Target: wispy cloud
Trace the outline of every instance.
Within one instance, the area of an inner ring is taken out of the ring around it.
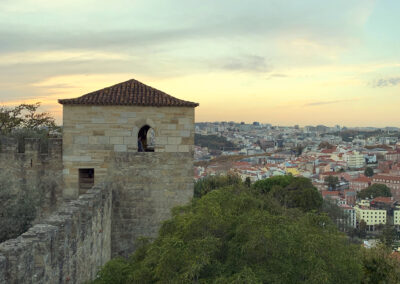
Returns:
[[[268,72],[272,69],[271,68],[264,57],[260,56],[256,56],[252,55],[253,56],[246,56],[224,59],[220,59],[221,62],[217,64],[219,68],[226,70],[233,71],[239,71],[262,72]]]
[[[371,83],[372,87],[389,87],[393,86],[400,85],[400,77],[392,77],[390,78],[382,78],[375,81]]]
[[[358,99],[347,99],[345,100],[340,100],[324,101],[317,101],[305,104],[304,106],[306,107],[311,106],[318,106],[325,105],[336,104],[348,102],[355,101]]]

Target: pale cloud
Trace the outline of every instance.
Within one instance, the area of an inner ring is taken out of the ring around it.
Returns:
[[[0,66],[3,65],[26,64],[38,63],[65,62],[75,62],[103,60],[110,60],[114,61],[125,60],[129,59],[129,56],[121,53],[102,52],[96,51],[80,51],[74,50],[70,51],[66,50],[60,50],[58,51],[39,51],[11,53],[0,55]]]
[[[356,101],[358,99],[344,99],[342,100],[324,101],[319,101],[308,103],[304,105],[305,107],[316,106],[328,105],[335,104],[345,103],[352,102]]]
[[[382,78],[375,81],[371,83],[372,87],[391,87],[395,86],[400,85],[400,77],[391,77],[389,78]]]

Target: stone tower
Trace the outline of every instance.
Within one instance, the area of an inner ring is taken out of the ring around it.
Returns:
[[[130,80],[125,82],[87,94],[77,98],[58,100],[63,106],[63,167],[64,187],[63,196],[67,199],[74,199],[97,183],[108,182],[112,188],[113,201],[112,206],[112,218],[111,249],[112,255],[127,255],[135,249],[135,240],[141,236],[154,237],[157,233],[160,222],[169,217],[171,208],[188,202],[193,195],[194,110],[199,104],[178,99],[135,80]]]

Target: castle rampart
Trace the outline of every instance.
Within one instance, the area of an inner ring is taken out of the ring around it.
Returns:
[[[41,224],[37,224],[19,237],[0,244],[0,283],[80,283],[94,278],[100,266],[104,265],[111,258],[111,232],[112,196],[110,188],[105,185],[94,187],[85,194],[81,195],[77,200],[69,202],[61,207]]]
[[[55,209],[62,199],[62,138],[50,138],[44,143],[35,138],[25,138],[22,144],[18,144],[17,139],[6,137],[0,137],[0,171],[7,175],[13,183],[15,193],[33,186],[46,185],[44,189],[44,197],[41,213],[48,213]]]

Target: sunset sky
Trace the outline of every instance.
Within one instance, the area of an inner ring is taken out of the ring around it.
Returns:
[[[400,0],[342,0],[328,1],[314,0],[202,0],[112,0],[0,0],[0,104],[13,105],[23,102],[42,102],[44,107],[61,121],[62,109],[56,99],[74,97],[133,78],[181,99],[199,102],[201,106],[196,109],[196,121],[257,121],[279,125],[311,125],[315,124],[357,126],[400,126]]]

